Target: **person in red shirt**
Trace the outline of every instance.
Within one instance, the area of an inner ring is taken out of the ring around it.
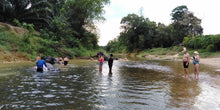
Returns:
[[[102,72],[102,68],[104,60],[104,58],[102,54],[99,59],[99,72]]]

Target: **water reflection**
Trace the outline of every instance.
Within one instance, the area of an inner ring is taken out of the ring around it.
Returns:
[[[164,61],[146,61],[142,60],[126,61],[114,61],[112,73],[109,73],[107,62],[104,63],[102,73],[99,72],[98,67],[98,62],[94,61],[77,60],[71,61],[69,66],[60,66],[62,71],[59,73],[36,73],[32,71],[28,71],[25,67],[20,67],[14,70],[12,69],[4,69],[4,72],[11,71],[17,73],[13,75],[3,76],[0,77],[0,92],[1,90],[0,109],[100,109],[104,110],[115,109],[145,109],[154,110],[161,109],[165,110],[167,109],[178,110],[193,109],[197,110],[210,108],[213,109],[219,109],[220,97],[218,94],[220,89],[218,85],[214,85],[219,78],[219,74],[213,72],[208,68],[206,68],[201,65],[200,80],[193,80],[192,75],[188,80],[183,77],[184,73],[180,62]]]

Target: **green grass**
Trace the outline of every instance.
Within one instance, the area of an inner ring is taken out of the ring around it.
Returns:
[[[216,57],[220,57],[220,51],[215,52],[211,52],[205,49],[194,50],[192,49],[188,49],[188,54],[189,52],[190,56],[193,56],[194,55],[194,51],[198,51],[199,52],[199,56],[203,58],[209,58]],[[181,57],[183,54],[183,52],[181,52],[180,55]]]
[[[183,47],[181,46],[178,47],[176,46],[168,48],[155,48],[146,50],[139,53],[139,55],[143,56],[148,55],[162,55],[160,56],[165,55],[174,55],[178,53],[182,50]]]
[[[38,35],[31,33],[26,33],[23,35],[19,35],[5,30],[1,28],[0,33],[0,49],[8,54],[13,54],[13,52],[18,52],[23,54],[27,56],[31,59],[35,59],[36,57],[39,53],[43,54],[43,56],[52,56],[56,57],[60,55],[63,57],[65,56],[69,56],[71,58],[75,57],[88,56],[96,54],[99,50],[100,49],[89,50],[81,46],[73,48],[68,48],[58,43],[60,42],[49,40],[51,39],[46,39],[42,38]]]

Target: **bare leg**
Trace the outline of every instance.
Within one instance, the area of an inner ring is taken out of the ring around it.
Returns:
[[[101,66],[99,66],[99,70],[101,73]]]
[[[194,79],[196,79],[196,65],[194,65],[193,69],[194,67]]]
[[[199,64],[196,64],[196,69],[197,79],[199,79]]]
[[[186,78],[189,78],[188,68],[186,68]]]
[[[187,68],[184,68],[185,76],[185,78],[188,78],[189,77],[188,70]]]
[[[102,72],[102,66],[100,66],[100,72]]]

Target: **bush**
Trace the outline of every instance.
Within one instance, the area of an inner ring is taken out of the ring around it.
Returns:
[[[214,46],[215,51],[219,51],[220,49],[220,35],[216,35],[212,37],[212,41]]]
[[[210,44],[207,48],[208,51],[213,52],[215,51],[215,48],[213,44]]]
[[[208,49],[210,51],[219,51],[220,49],[220,35],[208,35],[202,36],[204,35],[198,35],[200,36],[190,37],[185,37],[183,41],[183,43],[187,48],[196,49]]]

